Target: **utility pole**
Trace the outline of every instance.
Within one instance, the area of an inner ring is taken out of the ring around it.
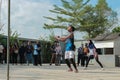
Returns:
[[[10,51],[9,53],[10,48],[9,44],[10,46],[10,0],[8,0],[8,31],[7,44],[7,80],[9,80],[9,55]]]

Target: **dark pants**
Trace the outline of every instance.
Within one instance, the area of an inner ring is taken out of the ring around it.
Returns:
[[[86,65],[86,67],[88,67],[89,61],[92,59],[94,59],[94,55],[90,55],[88,58]],[[103,68],[103,66],[99,60],[99,58],[97,57],[95,57],[96,62],[100,65],[101,68]]]
[[[95,57],[96,62],[99,64],[102,69],[103,67],[103,66],[101,62],[100,62],[98,57],[99,56]]]
[[[38,54],[38,63],[41,67],[42,65],[42,63],[41,54]]]
[[[26,63],[25,62],[25,58],[24,54],[20,54],[19,56],[20,60],[20,64]]]
[[[74,68],[75,68],[76,71],[77,69],[77,67],[74,59],[65,59],[65,61],[68,67],[71,69],[71,63],[72,63]]]
[[[88,56],[86,55],[84,55],[84,64],[86,65],[87,64]]]
[[[27,53],[26,55],[26,59],[28,66],[31,61],[33,64],[33,58],[32,53]]]
[[[38,64],[38,55],[33,55],[34,62],[33,65],[37,66]]]
[[[17,55],[17,53],[13,53],[12,56],[12,64],[17,64],[18,53]]]
[[[52,63],[55,63],[56,55],[56,53],[52,53],[51,62],[50,60],[50,65],[52,65]]]
[[[61,54],[56,54],[56,58],[55,63],[57,66],[60,66],[61,60]]]
[[[85,64],[84,54],[78,54],[78,63],[77,61],[78,67],[81,62],[81,66],[84,66]]]
[[[3,63],[3,53],[0,53],[0,63]]]

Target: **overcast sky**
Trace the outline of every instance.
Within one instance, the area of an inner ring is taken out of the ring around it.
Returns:
[[[50,9],[53,9],[53,6],[54,4],[61,5],[61,4],[60,0],[11,0],[11,27],[13,31],[17,31],[21,34],[20,37],[30,38],[37,39],[41,37],[39,36],[47,36],[51,33],[49,32],[51,31],[43,29],[44,23],[51,23],[53,22],[42,17],[45,16],[50,16],[54,17],[55,15],[49,12]],[[7,34],[7,1],[9,0],[2,0],[2,11],[1,18],[2,18],[1,20],[3,24],[5,24],[3,29],[1,33]],[[107,0],[109,7],[110,7],[114,10],[117,11],[119,19],[120,17],[120,0]],[[78,33],[75,33],[75,37],[78,39],[82,39],[82,37],[83,33],[78,35]],[[55,34],[60,35],[61,35],[61,30],[54,29],[55,33]],[[93,4],[97,4],[96,3],[97,0],[91,0],[92,5]],[[63,34],[67,33],[65,32],[67,31],[63,30]]]

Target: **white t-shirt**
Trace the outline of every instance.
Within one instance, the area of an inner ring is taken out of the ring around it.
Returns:
[[[55,48],[56,51],[56,54],[62,54],[61,46],[56,46],[56,50]]]
[[[89,49],[89,55],[94,55],[94,49]]]

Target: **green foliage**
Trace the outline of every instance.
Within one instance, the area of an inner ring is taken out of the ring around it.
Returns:
[[[10,44],[12,45],[16,42],[18,42],[18,37],[20,34],[16,31],[12,33],[12,30],[10,33]]]
[[[84,11],[84,14],[82,18],[81,25],[83,28],[80,29],[80,30],[88,33],[89,38],[93,38],[100,34],[104,33],[104,32],[109,30],[110,27],[114,24],[116,20],[115,19],[116,15],[114,14],[117,14],[110,9],[112,8],[109,8],[106,2],[104,1],[106,0],[99,0],[98,4],[94,7],[89,5],[86,6],[83,11]]]
[[[54,40],[54,33],[52,31],[51,34],[48,36],[50,37],[40,36],[39,40],[40,39],[41,46],[41,50],[42,58],[43,63],[49,63],[51,58],[51,52],[50,47]],[[50,41],[48,41],[49,38]]]
[[[81,11],[83,8],[90,0],[87,0],[87,1],[83,3],[83,0],[73,0],[70,2],[69,2],[66,0],[61,0],[62,4],[63,4],[62,7],[58,7],[57,5],[54,5],[54,9],[49,11],[56,14],[57,14],[56,18],[48,17],[44,17],[46,18],[53,21],[54,23],[53,24],[49,24],[45,23],[44,27],[45,29],[58,28],[66,29],[68,24],[70,24],[76,27],[78,26],[79,22],[79,17],[82,16],[82,12]],[[67,24],[63,26],[62,24]]]
[[[112,32],[115,33],[119,33],[120,31],[120,27],[117,27],[113,29]]]
[[[53,30],[49,36],[49,39],[52,44],[55,40],[54,36],[55,37]]]
[[[91,0],[86,0],[86,2],[83,0],[72,0],[68,2],[68,0],[61,0],[62,4],[62,7],[58,7],[57,5],[54,5],[54,9],[49,11],[52,13],[54,13],[58,15],[54,18],[50,17],[45,17],[45,18],[53,21],[53,24],[49,24],[45,23],[44,27],[45,29],[58,28],[66,29],[66,26],[69,24],[73,25],[76,29],[76,30],[80,31],[85,32],[88,34],[89,38],[93,38],[100,34],[102,34],[110,28],[117,22],[117,17],[116,19],[117,13],[112,10],[108,5],[106,2],[106,0],[98,0],[98,2],[96,6],[95,7],[89,4],[86,4]],[[64,27],[63,25],[64,23]]]
[[[4,45],[6,46],[7,45],[7,41],[6,40],[2,34],[0,34],[0,42]]]
[[[50,48],[51,44],[51,43],[47,41],[42,40],[40,41],[41,45],[41,51],[43,63],[49,63],[51,56]]]

